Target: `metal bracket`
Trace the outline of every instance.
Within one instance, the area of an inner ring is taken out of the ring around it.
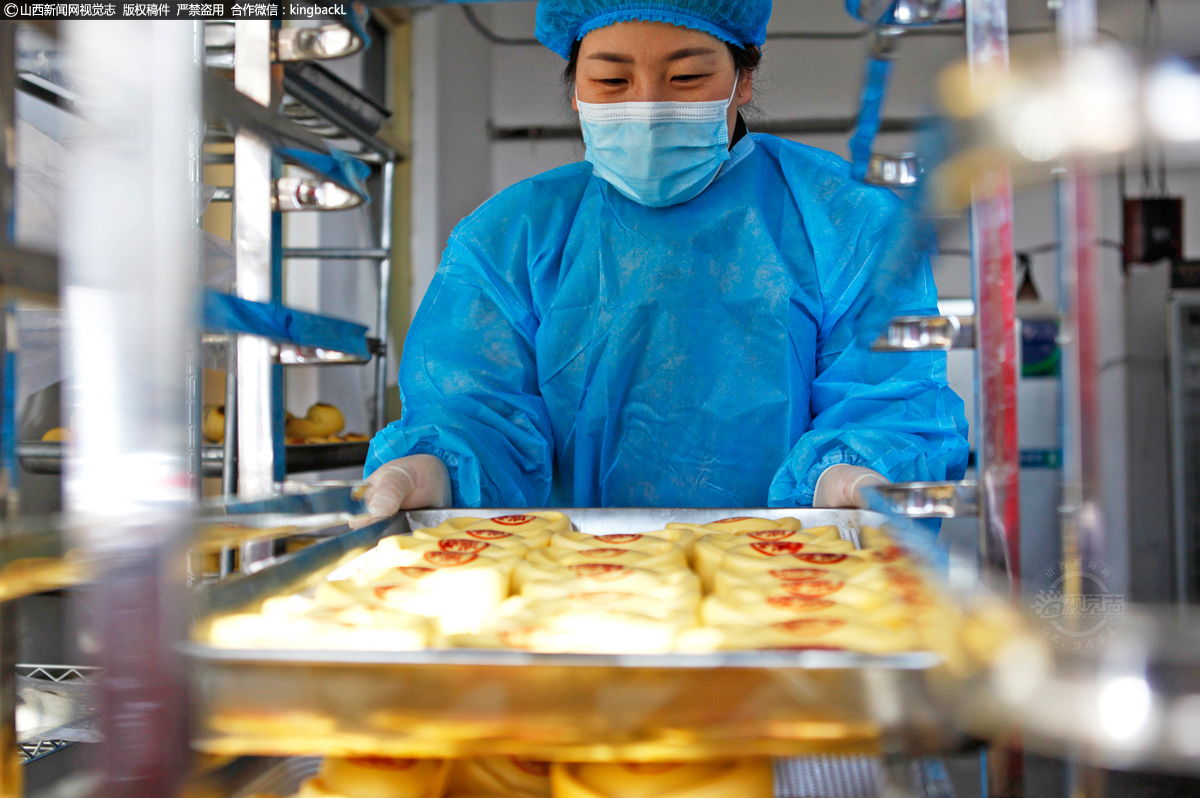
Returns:
[[[882,352],[947,351],[953,349],[972,349],[975,344],[975,316],[948,315],[944,316],[902,316],[893,318],[872,346],[872,351]]]
[[[887,484],[870,487],[865,489],[872,510],[909,518],[960,518],[977,516],[979,503],[977,482],[972,481],[957,482],[919,482]]]
[[[342,58],[356,53],[365,46],[365,42],[353,29],[338,23],[334,23],[315,28],[301,27],[280,28],[276,31],[275,44],[275,60],[281,62],[305,61]]]
[[[363,358],[357,355],[322,348],[302,346],[288,343],[272,344],[271,352],[276,362],[283,365],[326,365],[349,364],[362,364],[370,362],[370,358]]]
[[[872,154],[868,164],[865,182],[874,185],[888,187],[913,187],[919,182],[924,170],[917,156],[911,152],[897,156],[878,154]]]
[[[274,210],[281,211],[341,210],[354,208],[364,203],[364,198],[330,181],[308,178],[285,176],[276,180],[274,202]]]
[[[291,62],[342,58],[356,53],[366,45],[365,40],[351,27],[338,23],[332,23],[317,27],[285,27],[275,31],[273,46],[274,61]],[[235,28],[232,22],[211,22],[206,24],[204,34],[207,66],[233,68],[232,54],[235,47]]]
[[[869,23],[911,27],[963,20],[964,16],[964,0],[860,0],[856,8],[851,8],[852,14]]]

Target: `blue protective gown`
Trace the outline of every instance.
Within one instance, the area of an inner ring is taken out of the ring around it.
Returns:
[[[823,151],[760,133],[740,139],[716,180],[698,198],[657,210],[634,204],[578,162],[523,181],[498,194],[458,225],[407,337],[399,374],[404,416],[374,437],[365,473],[396,457],[432,453],[448,465],[456,507],[627,506],[738,507],[811,505],[816,480],[827,466],[842,463],[873,467],[894,481],[961,479],[967,456],[963,402],[947,387],[944,353],[873,354],[860,343],[853,322],[873,292],[873,273],[904,215],[894,194],[853,181],[844,160]],[[935,313],[936,289],[924,258],[915,278],[891,290],[894,313]]]

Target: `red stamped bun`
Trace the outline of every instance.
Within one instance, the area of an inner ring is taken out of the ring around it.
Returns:
[[[643,537],[641,534],[611,534],[609,535],[596,536],[596,540],[606,543],[617,544],[622,544],[635,542]]]
[[[481,530],[471,530],[464,533],[470,537],[482,540],[493,540],[513,537],[513,533],[507,532],[501,530],[487,529]]]
[[[798,553],[805,547],[804,543],[796,541],[776,541],[772,542],[762,542],[750,544],[753,549],[766,556],[794,555]]]
[[[606,563],[589,563],[569,566],[569,570],[581,578],[588,578],[599,581],[614,581],[630,574],[632,570],[623,565]]]
[[[841,619],[807,618],[802,618],[771,624],[774,628],[787,633],[814,637],[832,633],[845,625],[845,621]]]
[[[441,566],[457,566],[467,564],[476,559],[478,555],[474,553],[466,552],[442,551],[433,551],[425,553],[424,558],[429,562]]]
[[[524,525],[536,520],[536,516],[530,515],[508,515],[491,518],[490,520],[501,525],[512,526]]]
[[[488,543],[482,541],[454,538],[449,538],[438,541],[438,546],[442,551],[453,552],[472,552],[476,553],[488,547]]]
[[[795,535],[796,531],[780,529],[766,530],[748,533],[747,537],[758,540],[768,541],[785,540]]]

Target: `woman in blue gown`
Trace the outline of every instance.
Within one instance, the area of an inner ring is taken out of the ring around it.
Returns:
[[[566,59],[587,148],[586,160],[525,180],[497,194],[457,226],[408,334],[400,366],[403,417],[374,437],[366,467],[369,511],[376,517],[415,507],[668,506],[693,507],[860,506],[863,486],[877,482],[958,479],[966,468],[966,427],[962,402],[947,386],[944,353],[872,354],[857,325],[868,306],[878,315],[878,274],[909,238],[902,205],[890,191],[855,182],[841,157],[773,136],[748,132],[738,109],[750,100],[771,0],[540,1],[538,38]],[[887,289],[888,313],[936,313],[936,291],[926,258],[909,254],[915,265]]]

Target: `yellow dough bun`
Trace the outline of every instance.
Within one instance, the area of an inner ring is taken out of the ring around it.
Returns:
[[[338,434],[345,426],[345,420],[341,411],[336,407],[330,404],[318,402],[309,407],[305,418],[317,429],[317,436],[329,436]]]
[[[547,530],[551,532],[568,531],[572,529],[571,521],[565,514],[554,511],[526,511],[487,518],[464,516],[449,518],[438,526],[463,530],[490,529],[498,529],[519,534],[523,536],[535,532]]]
[[[849,582],[830,572],[818,572],[818,576],[799,579],[776,579],[768,575],[737,582],[730,580],[722,583],[722,589],[714,594],[741,604],[791,597],[811,598],[831,601],[860,610],[868,612],[883,608],[893,602],[893,598],[886,593]]]
[[[698,627],[682,631],[678,638],[677,650],[690,653],[702,653],[726,649],[845,650],[868,654],[879,655],[914,650],[921,640],[912,629],[895,629],[854,622],[844,618],[827,618],[805,617],[765,625],[755,624]]]
[[[624,593],[696,607],[700,599],[699,581],[693,572],[683,569],[662,573],[620,565],[598,564],[586,564],[548,571],[537,569],[524,575],[530,578],[521,585],[521,595],[530,599],[543,600],[559,599],[598,593]]]
[[[555,763],[552,767],[552,789],[554,798],[774,798],[774,782],[772,765],[769,759],[744,759],[724,762],[718,761],[683,764],[665,763],[641,764]]]
[[[478,632],[490,624],[509,588],[508,574],[497,568],[469,567],[465,569],[439,569],[416,578],[400,572],[393,581],[386,578],[367,584],[349,580],[323,583],[317,587],[315,599],[320,605],[332,607],[375,607],[418,615],[431,620],[442,635]]]
[[[658,654],[674,650],[679,632],[688,627],[677,622],[665,621],[636,613],[598,610],[567,611],[561,614],[538,614],[531,609],[530,613],[497,621],[493,628],[481,635],[447,638],[451,644],[462,647],[507,647],[547,653],[626,654]]]
[[[713,533],[701,537],[696,544],[694,556],[694,566],[706,591],[713,591],[715,575],[726,552],[740,546],[749,546],[751,551],[766,556],[804,551],[824,551],[847,552],[854,551],[853,543],[841,539],[835,527],[822,527],[811,530],[763,530],[733,535],[729,534]]]
[[[327,433],[323,432],[321,427],[306,418],[300,418],[294,417],[286,421],[285,426],[285,437],[292,439],[301,439],[307,441],[314,438],[324,437]]]
[[[292,597],[288,599],[272,599],[265,603],[261,613],[234,614],[216,619],[210,627],[209,640],[215,646],[233,648],[301,648],[367,650],[414,650],[424,648],[430,639],[430,625],[427,619],[417,614],[363,605],[334,608],[320,606],[308,600]]]
[[[594,535],[574,531],[556,532],[549,545],[553,548],[576,550],[585,550],[601,548],[619,548],[635,550],[642,550],[665,541],[679,546],[689,558],[695,541],[695,533],[689,529],[678,528],[642,533]]]
[[[499,617],[520,619],[532,622],[539,622],[549,618],[578,614],[605,613],[627,613],[669,622],[681,628],[693,626],[697,622],[699,602],[693,599],[663,600],[644,596],[611,592],[579,594],[552,599],[533,599],[523,596],[515,596],[504,601],[499,608]]]
[[[69,442],[73,441],[73,435],[70,429],[61,427],[56,427],[47,431],[41,438],[42,441],[51,442]]]
[[[400,535],[394,536],[396,549],[400,551],[425,553],[430,552],[443,552],[467,554],[477,554],[496,559],[525,557],[530,548],[523,542],[488,541],[472,538],[463,532],[455,536],[438,539],[431,539]]]
[[[449,763],[444,760],[422,759],[395,759],[380,757],[362,757],[358,758],[326,758],[318,775],[303,784],[296,798],[440,798],[444,791]]]
[[[768,573],[783,580],[791,569],[818,569],[830,571],[851,577],[884,568],[881,564],[871,562],[855,554],[847,552],[801,551],[794,553],[782,553],[764,557],[763,552],[750,546],[742,546],[727,550],[718,571],[747,575]]]
[[[553,568],[596,562],[601,562],[635,566],[651,570],[667,570],[687,567],[687,558],[682,549],[671,542],[663,540],[635,549],[606,546],[580,550],[550,548],[533,550],[525,557],[529,563],[540,567]]]
[[[755,594],[734,594],[745,601],[714,596],[709,596],[702,602],[701,617],[705,625],[716,626],[753,625],[757,624],[768,625],[800,618],[837,618],[854,623],[862,623],[890,628],[903,628],[912,621],[913,615],[902,607],[891,605],[867,613],[855,608],[825,599],[800,596],[780,596],[759,600]]]
[[[446,794],[452,798],[545,798],[550,798],[550,763],[507,756],[480,757],[455,761],[451,767]]]
[[[225,428],[225,405],[205,405],[202,411],[202,417],[201,421],[203,438],[214,443],[223,443]]]
[[[502,549],[511,549],[544,548],[550,545],[552,535],[547,529],[523,535],[501,529],[473,529],[463,530],[450,528],[436,527],[415,529],[412,533],[412,539],[429,541],[462,540],[483,542]]]
[[[759,517],[736,516],[717,520],[703,524],[676,523],[667,523],[667,529],[684,528],[693,530],[698,535],[716,533],[743,534],[754,531],[762,531],[778,529],[791,530],[803,530],[803,523],[797,519],[792,517],[777,519],[767,519]]]

